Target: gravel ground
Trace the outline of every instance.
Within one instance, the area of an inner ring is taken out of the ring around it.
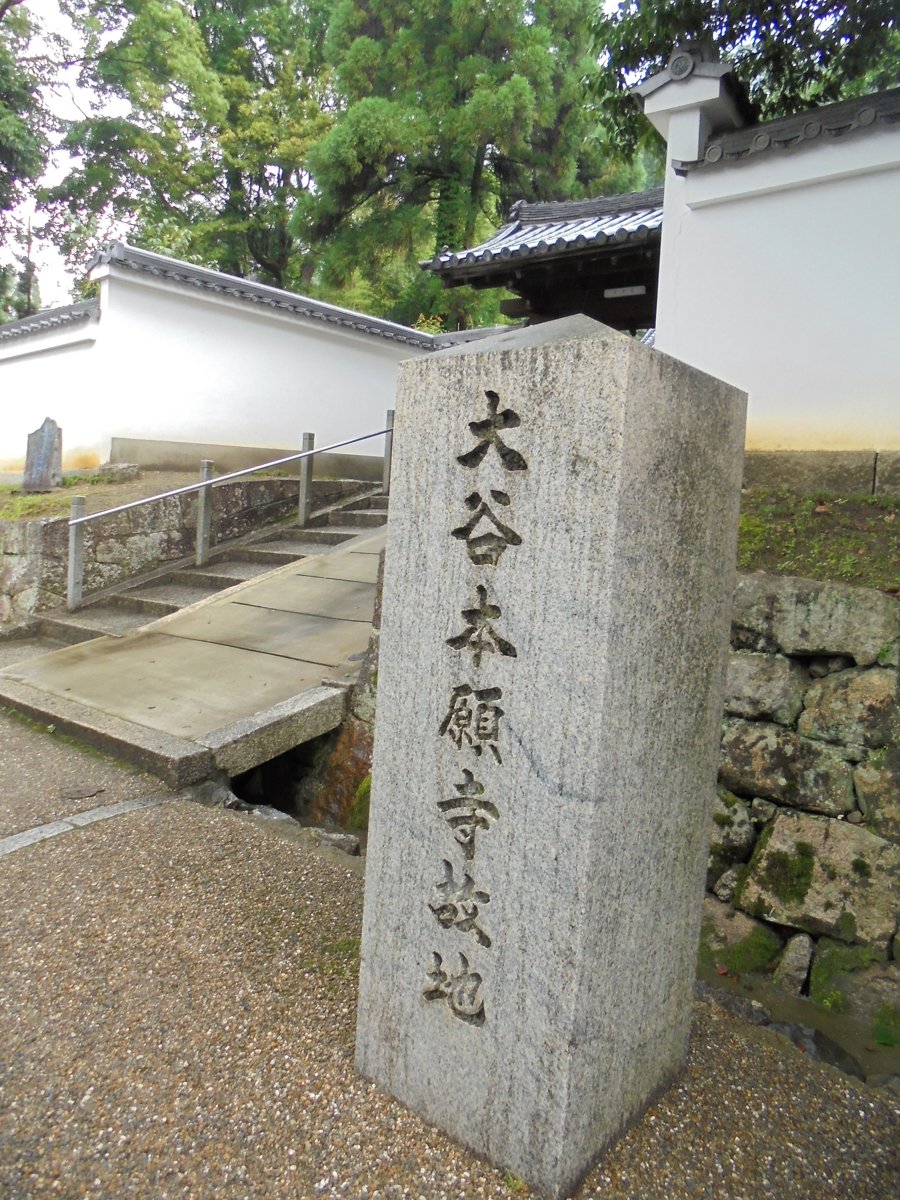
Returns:
[[[279,1200],[290,1197],[420,1198],[429,1200],[527,1196],[522,1183],[476,1159],[357,1076],[352,1062],[362,880],[248,818],[179,801],[76,831],[15,853],[0,862],[4,902],[0,923],[0,1194],[6,1200],[44,1198]],[[895,1156],[900,1123],[888,1100],[805,1058],[775,1035],[730,1018],[708,1000],[697,1003],[690,1057],[684,1075],[587,1178],[579,1200],[769,1200],[894,1200],[900,1183]]]
[[[160,780],[86,749],[75,746],[71,741],[0,709],[0,829],[0,838],[82,811],[139,797],[172,794]]]

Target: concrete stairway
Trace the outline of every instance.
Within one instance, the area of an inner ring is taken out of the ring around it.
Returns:
[[[316,554],[386,523],[388,497],[369,492],[316,513],[306,526],[281,525],[216,548],[209,563],[200,568],[187,565],[162,570],[89,598],[82,608],[72,614],[63,609],[49,611],[38,620],[27,651],[31,654],[53,649],[63,644],[75,644],[105,636],[122,637],[139,629],[151,622],[203,601],[221,591],[260,576],[279,567]]]
[[[148,587],[172,588],[170,604],[208,586],[207,596],[188,607],[148,621],[147,612],[112,608],[115,615],[139,620],[138,630],[95,636],[76,625],[77,644],[33,646],[11,659],[15,641],[0,644],[0,704],[54,729],[135,764],[178,787],[222,775],[232,777],[337,727],[343,719],[347,695],[368,647],[375,605],[379,558],[386,536],[384,505],[368,497],[368,502],[338,516],[324,513],[313,526],[291,533],[283,529],[248,548],[254,555],[272,556],[263,563],[232,547],[202,574],[212,578],[139,586],[132,601],[149,605],[161,597],[147,594]],[[229,572],[249,570],[252,577],[235,583]],[[319,552],[301,557],[310,546]]]

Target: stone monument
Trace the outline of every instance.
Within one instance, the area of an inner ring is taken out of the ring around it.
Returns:
[[[25,468],[22,489],[25,493],[45,492],[60,485],[62,477],[62,431],[55,421],[46,417],[41,427],[28,435]]]
[[[384,596],[357,1040],[357,1067],[423,1117],[552,1198],[568,1195],[593,1162],[677,1075],[686,1051],[728,643],[745,419],[744,394],[585,317],[574,317],[460,346],[400,366]]]

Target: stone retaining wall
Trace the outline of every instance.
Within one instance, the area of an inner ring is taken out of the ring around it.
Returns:
[[[703,961],[736,974],[773,968],[777,986],[867,1022],[881,1041],[900,1037],[900,979],[897,884],[900,873],[900,712],[897,663],[900,652],[900,603],[885,593],[794,578],[755,575],[739,577],[735,600],[718,791],[710,829],[710,852],[701,951]]]
[[[169,498],[150,506],[133,509],[88,525],[85,538],[85,595],[193,554],[195,546],[197,493]],[[0,521],[0,627],[15,625],[37,612],[65,603],[68,548],[68,517],[25,521]],[[296,510],[298,481],[294,478],[238,480],[213,489],[212,544],[247,534],[260,527],[288,518]],[[313,507],[319,507],[337,501],[345,492],[359,490],[359,483],[336,480],[313,482]]]

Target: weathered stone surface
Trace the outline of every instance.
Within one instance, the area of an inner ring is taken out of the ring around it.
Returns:
[[[889,495],[900,495],[900,451],[883,451],[878,453],[876,466],[874,494]]]
[[[758,824],[764,824],[773,819],[777,811],[777,806],[771,801],[757,797],[752,800],[750,807],[750,812],[751,820]]]
[[[850,747],[876,749],[900,743],[900,705],[898,701],[898,676],[896,670],[875,668],[868,670],[850,670],[831,675],[811,686],[806,694],[803,711],[798,722],[798,732],[804,736]]]
[[[703,898],[700,947],[700,963],[707,966],[719,966],[738,975],[762,970],[782,948],[782,939],[763,923],[708,895]]]
[[[773,975],[773,981],[780,990],[793,995],[800,995],[808,977],[813,950],[813,940],[805,933],[795,935],[789,939]]]
[[[751,451],[746,455],[744,473],[744,488],[788,489],[806,495],[818,491],[835,493],[840,495],[871,494],[876,458],[874,451]]]
[[[891,841],[900,842],[900,746],[895,745],[884,752],[878,752],[870,756],[869,760],[856,768],[853,778],[859,806],[874,833]]]
[[[715,883],[712,890],[718,899],[726,903],[731,902],[741,877],[742,870],[739,864],[726,869]]]
[[[360,856],[360,843],[359,838],[350,833],[320,829],[314,829],[314,834],[319,845],[332,847],[350,856]]]
[[[900,964],[893,962],[878,962],[854,971],[834,973],[831,980],[832,986],[844,999],[843,1011],[870,1025],[894,1026],[894,1037],[900,1032],[897,1027],[900,1022]]]
[[[401,364],[387,553],[357,1038],[358,1067],[415,1111],[551,1197],[569,1195],[586,1167],[680,1068],[686,1044],[707,844],[707,803],[713,780],[731,597],[729,573],[739,492],[743,397],[706,376],[581,317],[523,329]]]
[[[735,651],[730,654],[726,682],[725,711],[730,714],[751,719],[766,718],[784,725],[792,725],[801,710],[804,692],[809,682],[806,671],[799,664],[779,655],[742,651]]]
[[[720,789],[715,793],[709,828],[709,855],[707,869],[707,887],[711,888],[727,866],[739,862],[745,862],[750,856],[757,834],[749,818],[747,806],[744,802],[724,789]]]
[[[809,660],[808,667],[809,676],[814,679],[819,679],[837,671],[843,671],[853,666],[853,660],[849,656],[841,655],[833,655],[831,656],[817,656]]]
[[[50,418],[46,418],[39,429],[28,435],[25,467],[21,489],[25,493],[44,492],[60,485],[62,477],[62,432],[57,423]]]
[[[758,841],[745,878],[736,895],[735,904],[746,912],[790,927],[887,952],[897,924],[896,886],[900,872],[900,848],[868,831],[845,823],[800,813],[782,812]]]
[[[831,748],[802,737],[777,725],[762,722],[728,721],[724,728],[719,778],[723,786],[742,795],[764,798],[792,807],[836,816],[851,811],[855,804],[850,766]]]
[[[861,666],[874,664],[880,653],[900,636],[900,605],[893,597],[878,591],[798,578],[757,575],[744,575],[738,577],[733,612],[733,642],[737,648],[762,651],[780,650],[788,654],[813,655],[849,655]]]

